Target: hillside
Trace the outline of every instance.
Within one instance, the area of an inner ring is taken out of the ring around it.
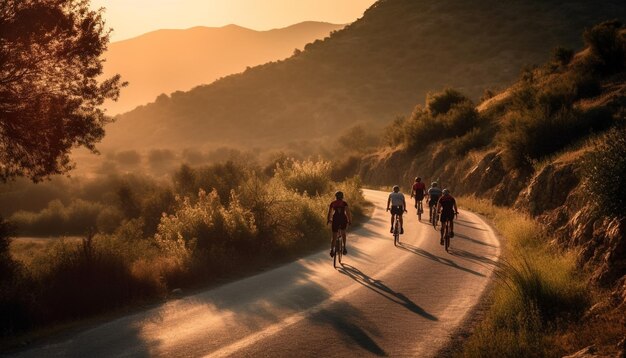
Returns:
[[[396,116],[409,113],[415,104],[423,101],[427,92],[453,85],[476,100],[487,88],[501,88],[511,83],[524,65],[544,62],[548,56],[545,49],[559,45],[576,49],[582,46],[579,36],[580,30],[604,19],[626,16],[626,9],[621,1],[604,1],[600,7],[593,1],[489,1],[471,2],[460,0],[381,0],[367,10],[361,19],[323,40],[315,41],[287,60],[261,65],[186,92],[175,92],[119,117],[116,124],[112,125],[103,146],[130,148],[172,148],[217,145],[256,147],[281,146],[288,142],[303,139],[312,140],[331,137],[356,124],[366,124],[372,131],[383,126]]]
[[[253,66],[291,56],[295,48],[301,48],[307,43],[326,36],[332,31],[340,29],[345,26],[319,22],[304,22],[284,28],[265,31],[257,31],[233,25],[218,28],[198,27],[182,30],[158,30],[127,40],[111,43],[105,55],[106,60],[104,70],[107,78],[117,73],[121,74],[125,81],[129,81],[129,86],[125,88],[119,101],[107,103],[106,107],[110,114],[118,114],[154,100],[159,94],[182,90],[186,91],[198,85],[210,83],[220,77],[243,71],[248,66]]]
[[[593,343],[600,356],[622,356],[626,350],[624,315],[626,304],[626,216],[623,211],[626,196],[626,27],[618,22],[605,22],[585,32],[583,36],[588,47],[578,53],[562,49],[554,52],[552,58],[540,67],[524,71],[512,86],[477,106],[460,92],[451,89],[429,96],[424,106],[416,107],[409,118],[396,121],[386,128],[386,144],[358,160],[353,158],[335,168],[337,178],[357,174],[369,185],[388,185],[397,182],[408,195],[415,176],[421,176],[426,183],[436,181],[461,199],[460,206],[479,198],[500,206],[511,207],[542,226],[537,229],[541,245],[549,241],[550,253],[561,252],[580,268],[582,278],[597,304],[566,319],[554,335],[570,336],[570,344],[578,350]],[[578,327],[567,331],[568,324]]]

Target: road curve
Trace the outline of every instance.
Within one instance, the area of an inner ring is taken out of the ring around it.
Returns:
[[[478,300],[492,276],[492,272],[500,254],[499,241],[491,228],[476,215],[462,210],[456,222],[450,253],[445,252],[433,227],[418,220],[412,206],[405,218],[405,233],[401,238],[401,246],[396,248],[389,233],[389,214],[385,212],[387,193],[365,189],[364,194],[375,206],[371,219],[358,228],[348,232],[348,256],[344,256],[344,267],[334,270],[327,249],[287,265],[139,313],[109,322],[80,333],[68,340],[27,350],[15,355],[22,357],[60,356],[79,357],[115,356],[237,357],[370,356],[399,356],[422,357],[434,356],[449,340],[451,334]]]

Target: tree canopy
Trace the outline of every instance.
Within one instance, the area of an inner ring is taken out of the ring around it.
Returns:
[[[95,145],[104,135],[104,126],[110,120],[100,108],[106,98],[116,100],[123,85],[119,75],[106,79],[101,78],[103,60],[100,55],[106,50],[109,39],[109,32],[102,17],[102,10],[94,11],[90,9],[88,0],[3,0],[0,4],[0,179],[5,180],[21,176],[37,181],[54,174],[67,173],[73,166],[68,153],[74,148],[82,146],[96,153]]]

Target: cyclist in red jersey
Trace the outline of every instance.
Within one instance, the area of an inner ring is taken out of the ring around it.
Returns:
[[[415,182],[412,187],[411,198],[415,197],[415,207],[417,210],[418,204],[418,202],[421,202],[424,198],[426,187],[424,183],[422,182],[420,177],[416,177]]]
[[[441,223],[441,237],[440,244],[443,245],[444,244],[443,239],[445,223],[446,221],[450,221],[450,237],[454,237],[454,216],[458,214],[458,208],[457,210],[456,200],[450,195],[450,191],[448,189],[444,189],[442,192],[443,195],[439,199],[437,205],[437,209],[436,213],[441,211],[441,215],[440,219]]]
[[[351,214],[349,210],[348,205],[343,199],[344,195],[340,190],[335,193],[336,200],[330,203],[330,204],[327,216],[327,224],[332,222],[332,238],[331,243],[330,256],[333,257],[335,253],[334,252],[335,243],[340,229],[342,230],[343,248],[343,255],[347,255],[346,242],[346,227],[351,224]]]

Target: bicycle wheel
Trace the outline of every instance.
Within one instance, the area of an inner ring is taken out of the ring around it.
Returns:
[[[446,229],[446,232],[444,236],[444,239],[445,249],[447,253],[449,250],[450,240],[450,236]]]
[[[342,264],[343,248],[343,239],[341,235],[338,239],[339,240],[338,249],[338,254],[335,256],[338,256],[338,260],[340,265]]]
[[[399,241],[399,235],[400,237],[399,231],[399,227],[397,219],[394,226],[394,246],[398,246],[397,245]]]
[[[338,246],[339,246],[337,241],[340,239],[336,239],[334,247],[333,263],[333,267],[335,268],[337,267],[338,251]]]
[[[422,204],[423,203],[419,202],[417,210],[418,221],[421,221],[422,213],[423,209],[422,211]]]

